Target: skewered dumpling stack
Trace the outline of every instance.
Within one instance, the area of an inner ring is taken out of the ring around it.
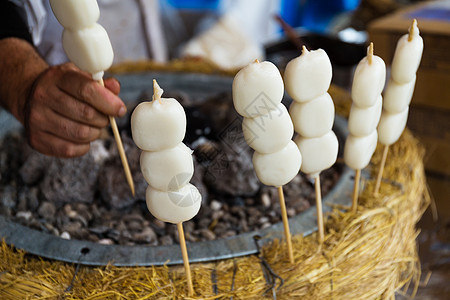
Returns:
[[[331,97],[327,92],[331,83],[332,73],[332,68],[331,63],[325,51],[321,49],[309,52],[304,46],[302,54],[289,62],[286,68],[284,77],[287,91],[294,101],[290,107],[289,112],[293,122],[295,130],[298,134],[295,141],[303,157],[303,163],[301,167],[301,171],[313,177],[318,176],[320,172],[332,166],[336,162],[338,151],[338,140],[332,129],[334,121],[335,111],[334,104]]]
[[[235,76],[232,87],[233,101],[236,111],[244,117],[242,126],[245,140],[251,148],[255,150],[253,157],[253,163],[256,174],[262,183],[270,186],[281,187],[290,181],[297,175],[301,165],[302,157],[295,143],[291,140],[293,135],[293,125],[286,108],[281,102],[284,91],[283,81],[280,73],[276,66],[270,62],[262,62],[256,61],[241,69]]]
[[[79,68],[92,74],[93,80],[101,80],[103,76],[104,70],[106,70],[112,65],[114,54],[107,32],[100,24],[96,23],[99,19],[100,13],[97,1],[93,0],[50,0],[51,7],[56,17],[64,28],[62,39],[62,45],[69,59]]]
[[[131,121],[132,136],[136,145],[143,150],[140,161],[142,173],[149,185],[146,192],[146,201],[149,211],[159,220],[175,224],[179,224],[192,218],[198,213],[201,205],[201,196],[197,188],[189,182],[193,175],[194,170],[192,152],[183,142],[186,130],[186,117],[183,107],[175,98],[161,98],[163,91],[154,80],[154,95],[152,101],[140,103],[132,114]]]
[[[386,145],[391,145],[397,141],[405,128],[408,116],[409,106],[414,90],[416,79],[416,73],[421,60],[423,49],[423,40],[419,33],[416,20],[411,24],[410,33],[402,36],[399,40],[393,58],[391,70],[391,77],[388,83],[384,96],[383,111],[378,127],[378,139],[381,144]]]
[[[350,133],[346,140],[344,152],[344,159],[346,164],[351,168],[357,170],[361,170],[367,166],[376,148],[377,142],[377,127],[380,117],[382,109],[382,98],[381,93],[384,87],[386,75],[386,70],[384,61],[378,56],[373,55],[373,43],[368,47],[368,55],[359,62],[355,71],[352,87],[351,97],[353,102],[351,108],[348,123],[348,128]]]

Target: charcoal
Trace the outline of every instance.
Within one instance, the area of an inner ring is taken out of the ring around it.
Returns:
[[[99,188],[103,201],[114,208],[121,209],[133,205],[137,199],[145,199],[145,192],[148,185],[147,184],[140,170],[140,158],[141,150],[135,146],[134,142],[129,136],[122,134],[122,140],[130,169],[133,178],[135,189],[135,197],[133,197],[124,172],[122,163],[117,149],[115,145],[112,146],[111,157],[105,162],[100,171],[99,178]]]
[[[19,173],[23,181],[27,184],[32,185],[36,183],[44,177],[47,169],[51,163],[54,158],[44,155],[36,151],[30,150],[30,152],[27,156],[23,164],[20,169]]]

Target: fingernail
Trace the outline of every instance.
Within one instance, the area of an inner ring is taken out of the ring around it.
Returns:
[[[126,114],[127,110],[125,106],[123,106],[119,109],[118,116],[121,117],[122,117]]]

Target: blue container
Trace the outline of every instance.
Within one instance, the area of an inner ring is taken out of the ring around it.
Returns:
[[[180,9],[199,10],[217,10],[219,6],[220,2],[220,0],[194,0],[190,1],[186,0],[166,0],[166,2],[176,9]]]
[[[326,32],[333,18],[344,12],[353,11],[358,7],[360,0],[308,0],[304,1],[296,0],[282,0],[281,15],[286,22],[293,27],[302,27],[310,31],[322,33]]]

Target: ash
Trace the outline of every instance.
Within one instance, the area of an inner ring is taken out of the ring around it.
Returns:
[[[90,152],[81,158],[61,159],[42,155],[28,147],[23,132],[14,132],[5,137],[0,147],[0,213],[17,223],[67,239],[87,240],[104,244],[134,245],[138,244],[157,245],[169,245],[179,241],[176,226],[159,221],[148,212],[145,202],[145,191],[148,186],[140,171],[139,161],[141,150],[136,147],[131,138],[129,118],[131,113],[118,123],[136,189],[136,198],[132,196],[126,180],[119,155],[111,132],[106,138],[92,142]],[[242,118],[232,108],[231,94],[220,94],[198,105],[185,94],[174,93],[165,96],[179,99],[185,108],[188,120],[188,130],[184,142],[194,150],[195,174],[190,182],[197,186],[203,197],[203,203],[198,215],[184,224],[186,239],[191,242],[210,240],[229,237],[246,232],[264,228],[281,221],[279,202],[276,189],[262,185],[255,175],[251,161],[253,152],[246,144],[241,129]],[[291,217],[309,208],[315,200],[313,183],[300,173],[284,189],[288,216]],[[338,164],[321,174],[322,196],[326,195],[340,177],[342,167]],[[152,99],[145,92],[142,99]]]

